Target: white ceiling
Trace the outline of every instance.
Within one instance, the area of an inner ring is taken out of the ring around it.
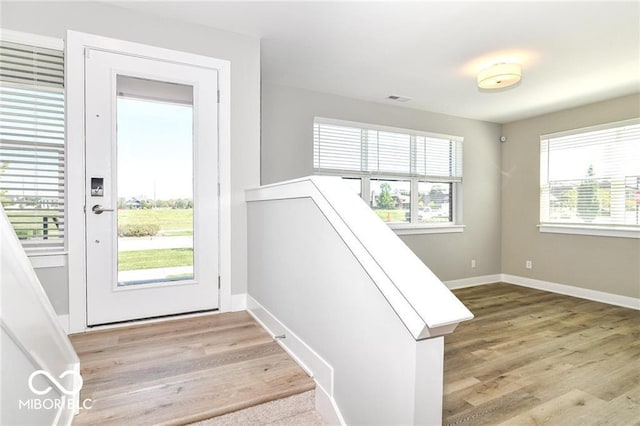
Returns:
[[[261,38],[262,81],[442,113],[503,123],[640,91],[640,2],[485,2],[430,1],[416,2],[197,2],[153,2],[115,3],[121,6]],[[498,92],[480,92],[476,85],[476,72],[484,61],[502,57],[516,58],[522,63],[523,79],[518,85]],[[396,103],[385,99],[389,94],[413,98],[408,103]]]

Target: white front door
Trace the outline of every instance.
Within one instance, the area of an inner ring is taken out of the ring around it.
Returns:
[[[181,313],[218,309],[218,137],[217,70],[93,49],[87,49],[85,56],[85,136],[87,284],[87,322],[88,326]]]

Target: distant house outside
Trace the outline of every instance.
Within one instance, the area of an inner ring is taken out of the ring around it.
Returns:
[[[131,198],[125,202],[125,208],[130,209],[139,209],[141,206],[141,201],[135,198]]]

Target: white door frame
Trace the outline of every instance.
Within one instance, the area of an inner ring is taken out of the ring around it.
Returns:
[[[85,143],[84,58],[86,48],[101,50],[213,69],[218,71],[220,97],[218,110],[219,134],[218,158],[219,164],[219,273],[220,277],[219,302],[219,312],[231,312],[231,257],[230,166],[230,62],[218,59],[73,31],[67,31],[65,58],[66,118],[65,129],[67,137],[66,177],[67,187],[67,215],[66,228],[68,252],[69,300],[69,333],[83,332],[87,330],[86,304],[87,284],[85,231],[86,232],[85,211]]]

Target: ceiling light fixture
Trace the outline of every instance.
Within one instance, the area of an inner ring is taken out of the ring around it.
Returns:
[[[495,89],[504,88],[518,83],[521,79],[521,68],[520,64],[514,63],[503,63],[494,64],[480,71],[477,76],[477,84],[480,89]]]

